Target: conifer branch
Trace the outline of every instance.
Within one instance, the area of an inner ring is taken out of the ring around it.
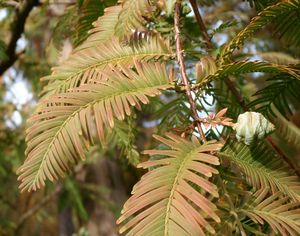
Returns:
[[[180,36],[180,9],[181,5],[179,1],[178,0],[175,4],[174,24],[175,32],[176,49],[176,53],[182,79],[183,84],[184,82],[186,94],[188,98],[191,108],[193,119],[196,121],[199,121],[199,118],[196,107],[195,102],[192,97],[189,80],[188,80],[186,72],[185,63],[184,65],[183,50],[181,45]],[[201,123],[197,122],[197,127],[200,134],[204,143],[206,140],[205,135],[201,127]]]
[[[212,46],[211,40],[208,35],[207,30],[203,21],[196,2],[195,0],[190,0],[199,28],[206,41],[207,48],[209,49],[213,49],[213,44]],[[236,99],[239,104],[244,111],[249,111],[249,108],[246,103],[244,99],[233,83],[230,79],[231,78],[227,77],[223,79],[227,87],[231,92]],[[268,137],[267,139],[269,143],[272,147],[283,160],[291,167],[298,177],[300,177],[300,172],[299,168],[294,165],[293,163],[283,152],[277,145],[271,137]]]

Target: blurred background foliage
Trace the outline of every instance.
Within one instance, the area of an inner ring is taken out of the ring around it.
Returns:
[[[73,48],[81,44],[95,20],[103,14],[105,8],[115,4],[116,0],[50,0],[36,1],[16,0],[6,1],[0,0],[0,69],[12,56],[6,50],[11,41],[22,5],[32,3],[28,16],[24,21],[24,29],[17,40],[12,63],[0,75],[0,235],[50,235],[96,235],[117,235],[115,220],[119,215],[122,205],[129,195],[132,187],[142,174],[134,166],[142,159],[137,152],[153,145],[151,136],[159,127],[160,132],[166,130],[168,126],[183,126],[187,122],[189,109],[186,105],[184,97],[177,97],[167,107],[161,101],[154,102],[141,113],[136,113],[135,117],[128,119],[126,125],[118,125],[105,149],[96,146],[90,152],[86,162],[78,165],[68,177],[54,185],[50,183],[45,190],[34,193],[20,195],[15,171],[24,160],[26,119],[32,112],[43,83],[38,82],[40,78],[50,73],[50,68],[65,60]],[[264,8],[275,1],[246,1],[236,0],[226,1],[198,0],[211,39],[216,47],[214,54],[240,30],[248,23],[251,18]],[[256,34],[236,56],[240,57],[261,58],[270,62],[291,63],[298,60],[300,51],[282,39],[275,38],[271,32],[272,24]],[[186,15],[183,30],[184,47],[188,53],[187,65],[189,74],[195,73],[189,64],[197,62],[205,53],[202,48],[203,42],[190,7],[187,3],[182,14]],[[276,79],[269,81],[262,80],[264,73],[237,76],[239,88],[247,95],[247,102],[254,101],[253,93],[267,84],[275,83]],[[217,96],[219,107],[231,107],[227,114],[233,118],[242,111],[230,92],[225,89],[222,81],[211,91]],[[165,35],[173,36],[173,17],[157,15],[151,27]],[[287,146],[275,132],[274,137],[280,145],[293,159],[296,165],[299,152],[295,146]],[[293,116],[288,117],[296,126],[300,127],[299,102],[292,104]],[[208,106],[202,103],[212,104],[210,96],[199,98],[199,105],[209,112]],[[172,94],[165,94],[167,100],[173,100]]]

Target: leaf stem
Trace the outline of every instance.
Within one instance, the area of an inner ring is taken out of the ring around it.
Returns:
[[[181,77],[182,77],[182,81],[185,87],[185,91],[189,101],[191,108],[193,118],[195,121],[199,121],[199,117],[196,108],[195,102],[192,97],[189,80],[188,80],[186,72],[186,68],[184,62],[183,50],[181,45],[180,36],[180,26],[179,28],[180,22],[180,11],[181,3],[177,0],[175,4],[174,22],[175,36],[176,46],[176,50],[177,60],[179,65]],[[197,127],[202,139],[202,141],[206,142],[206,138],[201,126],[201,122],[195,122],[197,123]]]

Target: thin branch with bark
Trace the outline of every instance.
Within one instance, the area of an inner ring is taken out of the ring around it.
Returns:
[[[189,81],[187,77],[186,70],[184,62],[183,50],[181,45],[180,36],[180,11],[181,3],[177,1],[175,4],[174,25],[175,33],[176,49],[176,53],[182,79],[182,81],[185,87],[185,91],[189,101],[191,108],[193,119],[196,121],[198,130],[200,134],[203,141],[205,142],[206,140],[205,135],[202,129],[201,124],[199,121],[199,117],[197,111],[194,99],[193,100]]]
[[[204,37],[206,41],[207,48],[209,49],[213,49],[213,45],[211,42],[211,40],[208,35],[205,25],[203,21],[196,2],[195,0],[190,0],[197,22],[201,32]],[[225,78],[224,81],[227,87],[231,92],[236,99],[239,104],[245,112],[250,110],[241,94],[240,93],[237,89],[234,84],[230,79],[231,78]],[[296,166],[293,163],[284,153],[278,146],[271,137],[267,137],[267,140],[271,146],[284,161],[291,167],[298,177],[300,177],[300,169]]]
[[[195,15],[197,22],[200,27],[201,34],[202,34],[205,40],[205,42],[207,46],[207,48],[212,49],[213,47],[213,45],[207,32],[206,26],[205,25],[203,21],[197,6],[196,0],[190,0],[191,5]]]
[[[31,208],[22,215],[20,217],[16,227],[15,232],[18,232],[22,226],[29,218],[35,214],[44,206],[49,202],[62,191],[62,186],[60,185],[58,185],[55,190],[43,198],[38,204]]]
[[[5,53],[7,57],[7,59],[0,62],[0,75],[1,75],[9,68],[13,65],[18,58],[18,54],[16,52],[17,41],[19,40],[24,31],[26,20],[31,11],[34,7],[39,5],[39,0],[26,0],[23,5],[22,5],[18,8],[15,9],[15,16],[11,24],[11,36],[6,48]]]
[[[197,4],[195,0],[190,0],[191,5],[193,9],[198,25],[203,36],[206,42],[207,48],[209,49],[213,49],[213,45],[209,36],[205,25],[198,8]],[[230,79],[231,78],[225,78],[224,80],[226,85],[228,88],[232,93],[237,100],[238,102],[244,110],[248,110],[248,109],[245,102],[243,98],[233,83]]]

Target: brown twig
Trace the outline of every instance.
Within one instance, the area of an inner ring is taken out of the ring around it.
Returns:
[[[13,65],[18,58],[18,54],[16,52],[16,48],[18,39],[19,39],[24,31],[26,20],[29,14],[34,7],[39,5],[39,0],[26,0],[23,5],[22,5],[18,8],[15,9],[15,16],[12,22],[11,27],[11,36],[5,51],[5,55],[7,55],[7,59],[0,62],[0,75],[1,75],[9,68]]]
[[[207,32],[207,30],[200,13],[196,2],[195,0],[190,0],[198,25],[203,36],[206,42],[207,48],[209,49],[213,49],[213,45],[211,42],[211,40]],[[232,81],[228,78],[225,78],[224,80],[226,85],[228,88],[230,90],[244,110],[248,110],[248,108],[246,106],[246,104],[243,98],[235,87],[235,86]]]
[[[248,111],[249,109],[244,99],[241,95],[239,91],[236,88],[234,84],[229,77],[225,77],[224,80],[225,83],[227,87],[231,92],[236,99],[237,101],[244,111]]]
[[[207,48],[212,49],[213,47],[212,43],[208,34],[207,31],[206,27],[203,21],[197,6],[196,0],[190,0],[191,5],[193,10],[198,24],[200,28],[201,33],[203,36],[205,40],[205,42],[207,46]]]
[[[209,37],[204,23],[201,16],[197,5],[195,0],[190,0],[192,7],[200,29],[206,41],[207,48],[209,49],[213,49],[213,46]],[[244,111],[249,111],[249,108],[246,103],[244,99],[239,92],[232,81],[231,82],[230,78],[225,78],[224,81],[227,87],[231,92],[236,99],[237,101]],[[300,171],[292,162],[283,152],[277,145],[271,137],[268,137],[267,139],[269,143],[272,147],[277,153],[294,171],[297,175],[299,178],[300,176]]]
[[[194,100],[193,100],[189,81],[187,77],[185,65],[184,63],[183,52],[180,39],[180,26],[179,28],[180,22],[180,11],[181,3],[177,1],[175,4],[174,24],[175,32],[176,48],[176,52],[178,63],[180,68],[180,72],[182,79],[182,81],[185,87],[185,91],[189,101],[191,107],[192,115],[194,120],[197,121],[199,120],[199,118]],[[202,129],[201,124],[202,123],[198,122],[197,123],[197,127],[203,141],[205,142],[206,140],[205,135]]]
[[[299,178],[300,176],[300,169],[296,166],[294,164],[282,151],[276,144],[273,139],[269,136],[268,138],[267,136],[267,139],[269,143],[272,147],[282,158],[294,171],[297,175]]]

